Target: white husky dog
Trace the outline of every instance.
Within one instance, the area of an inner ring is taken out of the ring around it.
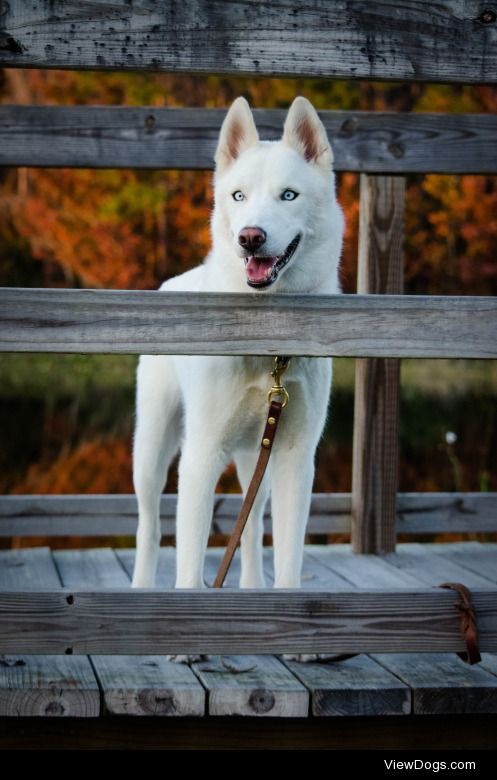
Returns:
[[[280,142],[260,141],[248,103],[242,97],[234,101],[223,123],[215,158],[215,204],[212,220],[212,250],[201,266],[165,282],[160,290],[175,291],[280,293],[331,294],[339,292],[338,271],[344,226],[342,212],[336,201],[332,151],[324,128],[314,108],[305,98],[297,97],[289,110]],[[215,486],[225,466],[234,460],[242,489],[246,491],[257,459],[265,420],[273,357],[142,356],[138,367],[137,418],[134,444],[134,483],[140,509],[133,587],[150,587],[154,585],[160,539],[159,503],[169,463],[181,448],[177,514],[177,588],[200,588],[204,586],[203,567],[213,508]],[[313,482],[315,451],[324,426],[331,383],[332,364],[330,359],[294,358],[285,379],[292,400],[283,413],[272,457],[241,541],[241,587],[260,588],[265,586],[262,558],[263,511],[271,493],[276,588],[300,586],[304,539]]]

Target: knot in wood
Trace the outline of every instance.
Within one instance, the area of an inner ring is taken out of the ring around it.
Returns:
[[[14,54],[18,54],[23,53],[24,49],[21,43],[11,36],[4,33],[0,33],[0,50],[6,51]]]
[[[345,120],[342,124],[340,128],[340,133],[339,133],[341,137],[351,137],[355,132],[358,126],[358,120],[354,117]]]
[[[155,695],[154,699],[155,705],[154,714],[170,715],[176,712],[177,707],[173,695]]]
[[[147,115],[144,122],[146,130],[150,132],[154,129],[156,121],[154,115]]]
[[[398,143],[389,143],[388,150],[392,156],[398,159],[402,158],[405,154],[405,150],[402,144]]]
[[[251,694],[249,700],[249,705],[253,711],[259,714],[264,714],[270,711],[275,706],[275,698],[273,693],[264,689],[256,689]]]
[[[497,18],[497,13],[492,9],[488,8],[483,10],[477,18],[478,22],[485,25],[494,23]]]
[[[56,701],[50,701],[46,706],[44,711],[45,715],[52,716],[61,716],[65,713],[65,708],[60,702]]]

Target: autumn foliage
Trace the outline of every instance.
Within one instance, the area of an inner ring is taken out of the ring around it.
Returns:
[[[92,287],[154,289],[164,279],[199,262],[209,249],[210,173],[186,171],[6,169],[0,176],[0,195],[2,203],[0,285]],[[497,112],[497,89],[488,87],[449,87],[412,84],[362,84],[357,82],[199,77],[176,75],[4,70],[0,76],[0,96],[3,103],[80,104],[226,107],[240,93],[255,107],[287,107],[296,94],[305,94],[318,109]],[[497,177],[487,176],[427,176],[408,177],[406,264],[406,291],[420,293],[459,294],[497,294]],[[20,492],[101,492],[130,490],[129,425],[125,436],[101,437],[80,441],[68,450],[63,448],[49,463],[33,462],[21,478],[3,487]],[[347,229],[342,275],[344,290],[353,293],[355,285],[358,214],[358,180],[352,173],[339,176],[339,197],[346,213]],[[348,489],[349,468],[343,480],[337,476],[334,488]]]

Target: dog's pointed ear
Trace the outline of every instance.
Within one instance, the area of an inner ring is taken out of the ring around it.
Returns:
[[[216,171],[221,173],[229,167],[239,156],[245,150],[259,141],[259,137],[248,102],[242,97],[238,97],[232,104],[225,118],[221,128],[219,140],[215,156]]]
[[[333,163],[333,153],[324,127],[316,111],[310,102],[305,97],[297,97],[293,102],[288,112],[284,126],[283,142],[298,152],[309,162],[314,163],[326,171],[331,171]]]

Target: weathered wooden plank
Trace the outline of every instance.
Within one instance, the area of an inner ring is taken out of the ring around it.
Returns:
[[[394,357],[497,357],[497,299],[489,297],[473,297],[341,295],[333,296],[262,296],[258,294],[174,293],[143,291],[115,291],[1,288],[0,293],[0,351],[39,352],[68,352],[212,354],[285,354],[317,356]]]
[[[477,542],[467,542],[469,543],[442,544],[437,547],[437,551],[442,555],[449,556],[450,559],[460,564],[466,568],[484,577],[494,583],[497,583],[497,544],[493,543],[489,543],[481,544]]]
[[[235,658],[230,656],[212,657],[191,667],[208,693],[208,715],[289,717],[307,716],[310,697],[306,690],[277,659],[271,656],[239,655]],[[170,547],[160,548],[156,585],[160,587],[173,587],[175,578],[175,549]],[[213,582],[225,550],[218,548],[209,548],[206,553],[204,577],[207,584]],[[237,553],[226,579],[226,587],[237,587],[240,574],[240,561]],[[130,575],[134,564],[134,550],[118,550],[118,555]],[[265,549],[265,568],[270,570],[268,580],[271,581],[272,568],[269,559],[273,550]]]
[[[130,535],[136,533],[137,517],[137,505],[135,495],[10,495],[0,497],[0,536],[73,535],[83,536]],[[350,496],[346,494],[313,494],[308,532],[319,533],[348,533],[350,522]],[[219,494],[215,496],[212,532],[217,533],[230,533],[241,506],[241,496],[233,494]],[[161,500],[161,525],[164,536],[174,534],[177,494],[165,494]],[[269,506],[265,514],[265,532],[271,533],[270,512]]]
[[[193,668],[208,692],[208,701],[209,715],[216,716],[228,715],[266,717],[307,717],[309,705],[309,693],[290,671],[274,656],[242,655],[244,656],[216,656],[195,664]]]
[[[60,581],[48,548],[42,547],[41,548],[27,549],[5,550],[0,551],[0,586],[2,590],[37,589],[42,585],[49,588],[56,588],[60,586]]]
[[[0,106],[0,164],[9,166],[114,168],[211,169],[218,135],[226,111],[220,109],[82,106]],[[481,114],[440,114],[322,111],[320,115],[333,146],[335,170],[377,173],[495,173],[497,169],[497,116]],[[286,112],[282,110],[255,109],[254,114],[261,138],[274,141],[280,137]]]
[[[397,508],[398,513],[397,526],[398,533],[421,533],[425,534],[445,532],[497,532],[497,493],[408,493],[398,495]]]
[[[87,589],[121,587],[129,586],[129,579],[124,569],[118,561],[113,551],[108,548],[97,548],[99,549],[76,550],[59,550],[52,553],[63,585],[67,588]]]
[[[308,556],[318,559],[322,564],[357,588],[395,588],[399,587],[410,588],[418,586],[420,582],[408,572],[395,569],[380,557],[368,554],[357,556],[353,554],[349,545],[330,545],[328,546],[310,546],[306,548]]]
[[[454,713],[471,712],[494,712],[496,691],[493,682],[470,667],[462,663],[456,656],[439,653],[426,656],[402,655],[391,654],[375,658],[383,663],[387,669],[401,677],[413,690],[413,713],[418,714],[436,714],[440,712]],[[460,581],[471,588],[488,587],[492,584],[483,578],[464,569],[448,558],[444,560],[436,552],[439,545],[402,544],[398,546],[396,552],[384,556],[382,560],[392,566],[402,575],[407,575],[422,585],[437,585],[445,581]]]
[[[352,545],[356,553],[380,553],[395,550],[396,501],[398,486],[400,361],[377,359],[356,360],[353,450],[352,493]],[[357,292],[364,294],[403,294],[403,253],[405,198],[405,178],[399,177],[369,176],[362,174],[360,186],[360,215]]]
[[[118,655],[92,655],[92,662],[102,688],[106,712],[113,715],[198,717],[204,715],[206,695],[204,690],[188,665],[173,662],[159,655],[134,656]]]
[[[182,591],[143,590],[8,592],[0,592],[0,652],[136,654],[155,653],[199,653],[258,654],[309,652],[338,653],[347,652],[462,651],[463,647],[453,593],[438,589],[360,590],[351,592],[309,591],[236,591],[224,590]],[[478,619],[481,651],[497,651],[497,600],[495,591],[474,591],[473,599]]]
[[[129,535],[136,533],[137,513],[136,498],[132,495],[0,495],[0,536],[62,536],[66,535],[89,536]],[[481,532],[497,531],[497,493],[400,493],[397,497],[397,528],[400,533]],[[308,533],[348,533],[350,529],[351,494],[314,494],[311,503],[311,512],[308,527]],[[230,533],[241,504],[241,496],[232,494],[218,494],[215,499],[212,531],[216,533]],[[167,494],[161,498],[161,525],[164,536],[174,534],[177,495]],[[271,533],[270,508],[265,513],[265,533]]]
[[[323,563],[319,554],[312,556],[312,552],[315,548],[311,546],[306,546],[304,550],[304,555],[301,584],[303,588],[316,590],[319,589],[350,590],[350,582],[339,574],[331,569]]]
[[[384,556],[384,560],[393,566],[416,577],[421,585],[437,586],[445,582],[460,582],[471,588],[494,588],[496,584],[489,579],[465,567],[459,561],[450,559],[450,550],[445,557],[437,552],[438,544],[426,544],[406,543],[398,546],[396,552]]]
[[[0,715],[10,717],[98,717],[100,710],[100,696],[97,682],[91,666],[86,656],[66,656],[16,655],[0,656]]]
[[[93,655],[91,659],[101,687],[106,712],[115,715],[154,716],[204,716],[206,693],[188,666],[171,662],[159,655],[134,656],[118,655]],[[104,588],[130,586],[129,576],[111,549],[96,549],[77,551],[57,551],[54,555],[63,584],[70,588]]]
[[[375,655],[374,658],[411,687],[412,695],[413,713],[419,715],[478,713],[497,713],[497,678],[479,666],[468,666],[455,655],[406,653],[402,654]]]
[[[21,655],[14,646],[11,656],[0,656],[0,716],[98,717],[100,709],[100,696],[97,682],[87,657]],[[0,551],[0,590],[16,588],[60,588],[60,581],[48,548]],[[36,622],[36,615],[31,619]]]
[[[329,663],[303,663],[292,661],[285,662],[289,669],[302,681],[312,694],[312,707],[311,711],[314,716],[408,715],[411,710],[411,699],[409,687],[368,656],[361,655],[346,660]]]
[[[497,655],[493,654],[483,653],[481,662],[480,666],[493,674],[497,677]]]
[[[496,29],[494,13],[477,0],[432,2],[385,0],[381,3],[365,4],[352,0],[336,3],[319,0],[312,4],[273,2],[202,0],[179,5],[171,1],[151,4],[145,0],[87,3],[10,0],[3,13],[0,58],[0,66],[151,70],[213,73],[333,77],[476,83],[497,81]]]

